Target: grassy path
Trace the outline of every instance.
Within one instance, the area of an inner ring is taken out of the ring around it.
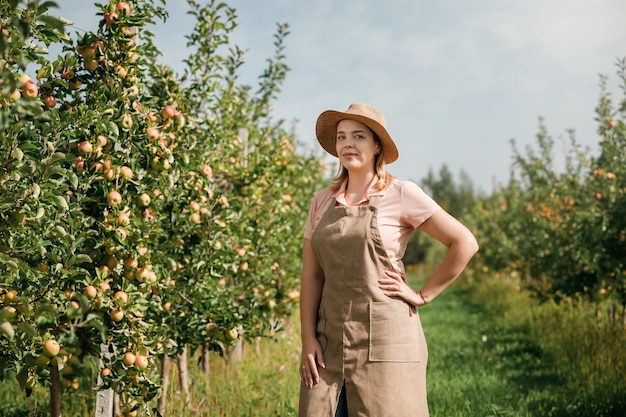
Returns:
[[[559,381],[541,355],[540,349],[531,342],[530,329],[518,323],[502,324],[502,320],[493,320],[493,313],[483,309],[472,300],[471,285],[455,284],[429,305],[420,310],[430,352],[428,374],[429,403],[432,417],[478,416],[483,417],[508,416],[515,417],[546,416],[571,416],[564,409],[567,401],[560,390]]]

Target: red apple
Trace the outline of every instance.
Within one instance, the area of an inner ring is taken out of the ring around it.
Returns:
[[[56,106],[57,102],[56,98],[53,96],[45,96],[43,100],[46,107],[48,108],[52,108]]]
[[[120,193],[114,190],[114,191],[109,192],[107,195],[107,202],[110,206],[115,207],[122,203],[122,198],[120,194]]]
[[[135,269],[138,267],[138,263],[137,259],[130,257],[125,260],[124,265],[125,268],[130,270],[131,269]]]
[[[90,298],[95,298],[97,294],[97,289],[92,285],[90,285],[86,287],[83,292],[84,295]]]
[[[130,352],[126,352],[124,355],[123,360],[124,364],[128,366],[130,366],[134,365],[136,357],[136,356],[134,353]]]
[[[201,167],[201,172],[204,176],[208,177],[212,177],[213,174],[212,169],[210,165],[209,165],[206,164]]]
[[[109,13],[104,13],[103,18],[104,16],[105,23],[107,28],[110,28],[112,24],[113,24],[117,21],[118,17],[118,13],[116,12],[107,12]]]
[[[159,131],[157,128],[153,127],[149,127],[146,129],[146,133],[150,139],[157,139],[160,135]]]
[[[146,356],[142,355],[137,355],[134,360],[134,364],[137,368],[141,370],[145,370],[148,366],[148,360]]]
[[[118,291],[114,294],[113,299],[116,300],[122,304],[126,304],[128,301],[128,295],[126,292],[122,291]]]
[[[38,95],[38,88],[37,84],[32,81],[27,81],[24,85],[22,89],[22,95],[27,98],[31,98],[32,99],[37,97]]]
[[[128,179],[132,179],[133,175],[133,172],[131,168],[127,166],[122,166],[120,169],[120,173],[124,178]]]
[[[78,148],[79,153],[83,155],[89,154],[93,152],[93,145],[88,141],[83,141],[79,143]]]
[[[116,4],[115,9],[115,10],[119,12],[123,12],[126,16],[129,16],[131,10],[129,5],[125,2],[120,2]]]
[[[174,107],[168,105],[163,108],[161,112],[162,116],[167,119],[173,118],[176,114],[176,109],[175,111]]]

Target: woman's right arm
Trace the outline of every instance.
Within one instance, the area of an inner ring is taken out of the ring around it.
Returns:
[[[315,384],[319,382],[318,363],[323,369],[325,366],[322,355],[321,347],[316,336],[316,331],[317,315],[318,311],[325,279],[322,269],[312,248],[310,239],[305,238],[303,243],[302,258],[303,263],[300,296],[301,335],[302,343],[302,356],[300,364],[300,374],[304,383],[310,388]]]

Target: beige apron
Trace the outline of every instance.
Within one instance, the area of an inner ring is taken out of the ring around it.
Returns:
[[[425,417],[429,415],[426,394],[426,381],[427,347],[417,310],[401,299],[388,297],[378,288],[377,280],[385,275],[384,271],[394,269],[387,255],[378,231],[377,216],[379,196],[371,196],[369,204],[361,206],[337,206],[334,199],[312,234],[312,247],[324,272],[325,280],[317,320],[317,336],[322,346],[325,369],[320,368],[320,382],[311,389],[301,384],[299,417],[333,417],[344,383],[349,417]]]

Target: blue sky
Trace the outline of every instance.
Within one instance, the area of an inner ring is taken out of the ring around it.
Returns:
[[[463,169],[479,189],[490,193],[497,184],[507,182],[512,160],[510,140],[514,138],[521,147],[534,143],[540,116],[556,140],[557,160],[564,147],[567,129],[574,129],[579,143],[596,151],[599,140],[593,118],[599,94],[599,74],[610,75],[612,91],[619,95],[615,73],[616,58],[626,56],[626,2],[622,0],[385,0],[308,1],[288,0],[229,0],[228,4],[237,9],[239,26],[231,37],[233,43],[248,51],[242,71],[242,81],[254,85],[272,52],[276,23],[289,23],[291,33],[286,42],[287,64],[291,69],[273,110],[274,117],[296,123],[296,135],[305,148],[317,147],[313,129],[317,115],[327,109],[344,110],[353,102],[364,102],[379,108],[386,116],[388,128],[400,151],[400,159],[387,168],[399,178],[420,181],[431,168],[437,171],[445,163],[456,176]],[[162,62],[180,71],[187,53],[185,37],[193,26],[186,0],[169,0],[166,7],[170,15],[169,21],[155,25],[156,43],[163,51]],[[95,31],[97,23],[93,2],[81,0],[57,0],[60,9],[52,12],[74,21],[77,28]]]

